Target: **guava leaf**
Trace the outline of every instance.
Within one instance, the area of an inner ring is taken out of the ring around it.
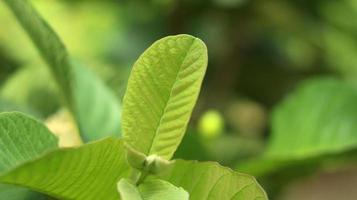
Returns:
[[[0,113],[0,173],[7,171],[29,160],[36,158],[40,156],[46,152],[57,148],[58,140],[46,127],[36,120],[25,115],[17,112],[7,112],[3,113]]]
[[[130,182],[130,180],[124,178],[119,181],[117,186],[119,194],[120,194],[120,199],[123,200],[143,200],[140,193],[138,189],[134,184]]]
[[[151,155],[155,154],[166,159],[170,159],[181,141],[185,131],[192,111],[197,99],[206,69],[207,63],[207,50],[205,44],[200,40],[192,36],[186,35],[179,35],[166,37],[156,42],[143,53],[134,65],[128,83],[127,89],[123,103],[122,130],[127,143],[133,148],[147,155]]]
[[[164,199],[169,200],[187,200],[189,199],[189,195],[183,188],[179,187],[177,187],[168,182],[161,180],[158,179],[154,180],[150,180],[146,181],[139,186],[139,191],[143,199],[144,200],[160,200]]]
[[[236,172],[228,168],[220,166],[219,164],[211,162],[202,162],[192,161],[176,160],[171,166],[171,167],[158,176],[178,187],[181,187],[187,191],[190,195],[190,200],[214,200],[218,199],[223,200],[266,200],[268,199],[264,191],[252,176]]]
[[[128,176],[130,169],[126,161],[124,150],[124,146],[121,140],[109,138],[100,141],[87,144],[79,147],[59,149],[49,153],[40,158],[30,161],[0,176],[0,182],[10,184],[23,186],[59,199],[94,200],[100,199],[111,200],[117,200],[119,197],[116,186],[120,179]]]
[[[70,58],[64,45],[56,34],[46,22],[40,16],[27,0],[5,0],[5,1],[23,27],[25,29],[47,63],[49,68],[59,87],[66,105],[73,114],[83,137],[86,141],[96,139],[110,135],[120,135],[120,109],[119,102],[115,97],[111,90],[93,73],[87,69],[71,62]]]
[[[333,154],[342,152],[357,147],[357,136],[354,131],[357,130],[357,89],[350,83],[331,78],[324,78],[307,81],[303,83],[294,93],[275,109],[272,122],[272,136],[269,142],[266,157],[289,159],[297,159],[323,155],[324,154]]]
[[[106,136],[120,136],[121,131],[120,126],[121,110],[119,101],[112,91],[91,71],[87,68],[79,64],[73,64],[74,74],[74,78],[72,79],[75,83],[74,88],[75,113],[79,128],[83,138],[86,141],[96,140]]]
[[[4,173],[30,160],[40,157],[47,152],[57,148],[57,138],[43,125],[39,122],[23,114],[15,112],[7,112],[5,113],[0,113],[0,174]],[[37,200],[42,196],[27,189],[13,186],[0,184],[0,197],[11,200],[21,200],[36,196]]]
[[[34,192],[26,188],[18,187],[17,186],[0,184],[0,195],[1,199],[8,200],[50,200],[50,198],[46,196],[39,193]]]
[[[326,158],[336,161],[336,156],[340,157],[342,153],[346,153],[357,149],[357,136],[355,132],[357,128],[357,90],[355,86],[348,82],[332,78],[319,78],[306,81],[299,85],[295,91],[279,105],[274,109],[272,120],[272,132],[266,152],[259,158],[240,163],[238,167],[239,170],[263,177],[275,173],[281,174],[284,169],[289,169],[293,167],[299,168],[300,165],[304,165],[304,169],[308,169],[308,166],[315,168]],[[304,174],[306,170],[300,170]]]
[[[25,66],[18,70],[14,75],[9,78],[1,88],[0,92],[1,98],[21,107],[25,107],[40,113],[42,118],[46,117],[53,113],[59,108],[58,91],[55,82],[51,78],[50,74],[46,68],[35,66],[29,65],[31,66]],[[32,116],[34,116],[33,113],[28,113]],[[17,110],[18,111],[24,112],[22,110]],[[41,79],[37,78],[41,76]]]
[[[161,180],[157,179],[145,181],[137,187],[128,180],[126,179],[121,179],[118,184],[118,189],[120,193],[122,200],[163,200],[161,199],[170,200],[189,200],[189,194],[183,189],[175,186],[168,182]]]
[[[68,81],[72,73],[70,63],[67,52],[63,44],[53,30],[49,26],[41,17],[35,10],[27,0],[5,0],[5,2],[14,14],[22,26],[29,35],[32,40],[40,52],[44,59],[50,67],[50,69],[55,75],[54,77],[61,87],[62,90],[68,92],[66,100],[68,104],[71,98],[70,94],[72,94],[71,81]]]

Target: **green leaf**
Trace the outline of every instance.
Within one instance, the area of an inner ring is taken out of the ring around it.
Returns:
[[[134,184],[130,182],[130,180],[123,178],[118,183],[118,189],[120,196],[121,200],[143,200],[139,191],[138,190],[138,189]]]
[[[170,165],[170,161],[164,159],[156,155],[146,156],[140,152],[137,151],[128,146],[126,148],[126,155],[128,163],[132,167],[144,173],[155,174],[164,170]]]
[[[303,159],[310,157],[319,156],[325,154],[334,154],[346,151],[357,147],[357,136],[354,131],[357,130],[357,90],[349,83],[330,78],[311,80],[303,83],[292,95],[276,108],[273,115],[272,130],[272,136],[269,142],[268,150],[266,157],[288,159]]]
[[[27,32],[34,43],[37,47],[44,59],[50,67],[50,69],[53,73],[56,80],[60,86],[62,90],[66,92],[66,103],[69,105],[71,101],[70,100],[72,97],[71,81],[68,81],[72,74],[71,64],[65,47],[56,34],[34,9],[27,0],[5,0],[4,2],[7,4],[17,18],[20,23]]]
[[[272,134],[266,152],[259,158],[247,161],[239,164],[238,169],[242,171],[250,173],[260,177],[267,177],[273,173],[282,174],[283,171],[297,168],[301,174],[306,174],[307,169],[313,168],[309,171],[314,171],[328,159],[336,161],[336,156],[341,157],[341,153],[346,153],[357,149],[357,135],[354,133],[357,128],[357,90],[354,85],[344,81],[331,78],[320,78],[303,82],[297,89],[274,110],[272,120]],[[299,166],[303,166],[304,170]],[[282,177],[286,180],[286,176]]]
[[[43,125],[39,122],[20,113],[14,112],[8,113],[0,113],[0,173],[4,172],[13,168],[27,161],[38,157],[42,155],[46,152],[57,148],[57,138]]]
[[[137,150],[147,155],[157,155],[166,159],[170,159],[178,146],[184,134],[192,111],[197,99],[206,69],[207,63],[207,51],[206,47],[202,41],[194,37],[187,35],[178,35],[164,38],[156,42],[142,54],[132,69],[123,103],[123,112],[122,121],[123,133],[128,144]]]
[[[121,131],[120,128],[120,120],[121,116],[120,113],[121,110],[119,102],[117,98],[107,86],[91,71],[87,68],[78,64],[74,64],[75,76],[73,79],[75,82],[74,86],[75,108],[76,117],[78,121],[79,128],[85,141],[89,141],[99,139],[106,136],[119,136]]]
[[[113,135],[120,135],[120,109],[119,102],[109,88],[93,73],[78,64],[72,63],[65,47],[56,34],[44,20],[39,15],[27,0],[5,0],[5,1],[35,44],[46,62],[62,93],[66,105],[73,114],[76,120],[81,133],[85,140],[92,140],[100,138],[104,136]]]
[[[146,181],[142,184],[139,187],[139,191],[143,198],[143,200],[160,200],[164,199],[169,200],[187,200],[189,199],[189,195],[184,189],[180,187],[176,187],[170,183],[162,180],[150,180]]]
[[[128,176],[130,172],[130,168],[126,162],[123,143],[119,140],[113,138],[110,138],[96,142],[91,143],[75,148],[59,149],[47,154],[41,158],[28,162],[9,172],[0,176],[0,182],[10,184],[24,186],[60,199],[93,200],[101,199],[110,200],[115,200],[119,198],[116,186],[118,181],[122,178]]]
[[[11,185],[6,185],[0,184],[0,195],[1,199],[8,200],[49,200],[49,197],[43,195],[39,193],[37,193],[25,188],[18,187]]]
[[[159,177],[169,182],[178,187],[184,188],[190,195],[190,200],[217,200],[215,199],[224,200],[264,200],[268,199],[264,191],[252,176],[232,171],[231,169],[223,167],[214,162],[202,162],[192,161],[176,160],[169,169],[160,174]]]
[[[19,105],[17,103],[7,100],[4,99],[0,97],[0,113],[5,112],[15,112],[13,111],[24,113],[32,116],[36,118],[41,118],[41,114],[40,114],[32,109],[25,106]]]
[[[118,189],[120,193],[122,200],[163,200],[161,199],[170,200],[189,200],[189,195],[184,189],[176,187],[168,182],[161,180],[156,179],[152,180],[145,181],[144,183],[140,184],[138,188],[127,179],[121,179],[118,184]]]
[[[27,161],[37,158],[49,151],[57,148],[57,139],[47,128],[37,121],[20,113],[14,112],[8,113],[0,113],[0,174],[4,173]],[[23,188],[0,184],[0,197],[7,199],[20,200],[27,199],[33,196],[40,199],[40,195]]]
[[[147,156],[142,153],[135,150],[128,146],[126,146],[126,154],[127,160],[131,167],[135,168],[136,169],[141,171],[144,170],[147,160]]]
[[[55,112],[59,108],[58,91],[55,84],[51,79],[50,75],[47,69],[42,67],[34,66],[25,66],[18,70],[13,76],[9,78],[1,89],[0,94],[2,98],[22,107],[27,107],[40,113],[46,117]],[[37,78],[41,76],[41,79]]]

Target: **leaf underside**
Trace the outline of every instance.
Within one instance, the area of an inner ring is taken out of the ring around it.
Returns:
[[[112,138],[108,138],[100,141],[84,145],[76,148],[60,149],[53,151],[38,159],[26,163],[0,177],[0,182],[24,186],[60,199],[92,200],[102,199],[111,200],[115,200],[119,198],[116,186],[117,182],[122,178],[128,176],[130,169],[126,162],[124,154],[124,146],[120,140]]]
[[[14,185],[6,185],[0,184],[0,195],[1,199],[6,200],[49,200],[49,197],[43,195],[39,193],[37,193],[25,188],[13,186]]]
[[[353,86],[346,82],[330,78],[322,78],[308,81],[303,84],[285,101],[275,110],[273,117],[272,136],[266,157],[287,159],[298,158],[304,158],[326,154],[333,154],[352,149],[357,147],[357,136],[354,130],[357,130],[357,91]]]
[[[157,179],[151,180],[146,181],[137,187],[128,180],[126,179],[121,179],[118,184],[118,189],[120,193],[122,200],[164,200],[162,199],[171,200],[189,200],[189,194],[183,189],[175,186],[168,182],[161,180]]]
[[[272,133],[266,153],[259,158],[245,162],[238,166],[238,170],[251,173],[257,176],[265,176],[274,173],[282,173],[282,169],[294,167],[299,168],[300,165],[304,165],[307,170],[309,165],[312,167],[319,163],[326,158],[340,155],[345,152],[356,149],[357,145],[357,136],[354,130],[357,130],[357,89],[350,83],[332,78],[319,78],[306,81],[300,85],[297,89],[274,110],[272,122]],[[307,172],[302,169],[302,173]]]
[[[185,131],[192,111],[197,99],[206,69],[207,63],[207,51],[206,47],[202,41],[194,37],[187,35],[178,35],[164,38],[156,42],[147,50],[143,53],[134,65],[129,79],[126,93],[124,97],[123,106],[122,127],[127,143],[137,150],[147,155],[151,155],[155,154],[166,159],[170,159],[181,141]]]
[[[268,199],[264,191],[252,176],[235,172],[228,168],[223,167],[214,162],[202,162],[192,161],[176,160],[168,170],[159,175],[160,178],[169,182],[178,187],[181,187],[187,191],[190,195],[190,200],[218,200],[216,199],[225,200],[266,200]]]
[[[8,113],[0,113],[0,173],[4,172],[31,159],[35,158],[40,156],[46,152],[57,148],[58,139],[43,125],[37,121],[20,113],[14,112],[10,112]]]
[[[14,112],[8,113],[0,113],[0,174],[4,173],[32,159],[40,157],[47,152],[57,148],[58,140],[47,128],[37,121],[20,113]],[[37,200],[43,197],[41,195],[24,188],[0,184],[0,196],[9,200],[20,200],[27,199],[31,197],[36,197]]]
[[[93,141],[108,136],[120,136],[120,120],[121,116],[120,112],[121,110],[119,101],[110,89],[91,71],[87,68],[79,64],[74,64],[74,72],[75,77],[72,79],[75,81],[74,88],[74,93],[76,109],[75,113],[79,128],[83,138],[86,141]]]

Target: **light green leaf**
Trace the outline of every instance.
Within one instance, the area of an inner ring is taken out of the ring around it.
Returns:
[[[92,140],[100,138],[104,136],[113,135],[120,135],[120,108],[119,103],[112,91],[107,88],[103,82],[87,69],[77,64],[73,64],[70,59],[66,49],[64,45],[56,34],[44,20],[39,15],[27,0],[4,0],[17,18],[20,23],[27,32],[39,50],[42,56],[47,63],[58,85],[63,96],[64,101],[72,113],[77,122],[82,135],[85,140]]]
[[[28,162],[9,172],[0,176],[0,182],[10,184],[24,186],[60,199],[93,200],[101,199],[110,200],[117,200],[119,197],[116,186],[118,181],[123,177],[127,177],[130,172],[130,168],[126,162],[124,151],[124,146],[121,141],[113,138],[109,138],[97,142],[91,143],[75,148],[59,149],[47,154],[41,158]]]
[[[123,178],[118,183],[118,191],[120,195],[121,200],[143,200],[138,189],[134,184],[130,182],[130,180]]]
[[[189,195],[184,189],[176,187],[168,182],[162,180],[156,179],[145,181],[144,183],[140,184],[138,188],[127,179],[121,179],[118,184],[118,189],[120,193],[122,200],[164,200],[162,199],[169,200],[189,200]]]
[[[166,169],[170,164],[171,162],[160,157],[155,155],[147,156],[146,156],[142,153],[135,150],[128,146],[126,148],[126,154],[127,160],[131,167],[132,167],[142,172],[152,174],[156,174],[161,171]]]
[[[122,127],[127,143],[137,150],[147,155],[157,155],[166,159],[170,159],[178,146],[184,134],[192,111],[197,99],[206,69],[207,63],[207,51],[206,47],[202,41],[194,37],[187,35],[178,35],[164,38],[156,42],[147,50],[143,53],[134,65],[130,76],[126,93],[124,97]]]
[[[339,153],[357,147],[357,136],[354,131],[357,130],[357,90],[349,83],[330,78],[311,80],[304,83],[276,109],[273,115],[272,130],[272,136],[269,142],[268,151],[266,157],[293,159],[305,158],[327,154]]]
[[[37,121],[20,113],[14,112],[8,113],[0,113],[0,174],[10,170],[20,165],[25,162],[39,157],[49,151],[57,148],[57,139],[47,128]],[[0,196],[7,199],[20,200],[27,199],[33,196],[40,198],[39,194],[37,194],[26,189],[13,186],[5,185],[0,184]]]
[[[161,180],[155,179],[157,180],[150,180],[146,181],[139,186],[139,191],[143,199],[144,200],[160,200],[164,199],[169,200],[187,200],[189,199],[189,195],[183,188],[179,187],[177,187],[168,182]]]
[[[215,199],[224,200],[264,200],[268,199],[264,191],[252,176],[235,172],[228,168],[223,167],[214,162],[204,162],[190,161],[176,160],[169,169],[160,174],[159,177],[169,182],[178,187],[184,188],[190,195],[190,200],[217,200]]]
[[[142,153],[135,150],[128,146],[126,146],[126,154],[127,160],[131,167],[132,167],[141,171],[144,169],[147,161],[147,156]]]

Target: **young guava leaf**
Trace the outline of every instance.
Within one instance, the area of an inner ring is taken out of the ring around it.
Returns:
[[[118,190],[120,194],[122,200],[164,200],[162,199],[169,200],[189,200],[189,194],[182,188],[177,187],[168,182],[162,180],[156,179],[146,181],[139,185],[138,187],[133,184],[127,179],[121,179],[118,184]]]
[[[136,184],[131,183],[130,180],[124,178],[119,181],[117,186],[119,194],[120,194],[120,199],[123,200],[143,200],[138,189],[135,185]]]
[[[146,161],[147,160],[147,156],[144,154],[140,152],[139,152],[127,145],[126,146],[126,156],[128,163],[132,167],[136,169],[141,171],[144,170]]]
[[[166,169],[170,164],[171,162],[160,157],[155,155],[146,156],[142,153],[135,150],[128,146],[126,146],[126,156],[128,163],[132,167],[142,172],[150,174],[156,174],[161,171]]]
[[[0,175],[0,182],[8,184],[12,184],[27,187],[40,192],[59,199],[94,200],[100,199],[111,200],[117,200],[119,197],[116,186],[120,179],[128,176],[130,172],[130,168],[127,163],[124,155],[124,146],[121,140],[109,138],[100,141],[87,144],[79,147],[59,149],[49,153],[40,158],[28,162],[4,174]]]
[[[8,112],[6,113],[0,113],[0,174],[4,173],[30,160],[40,157],[47,152],[57,148],[57,138],[43,125],[39,122],[23,114],[16,112]],[[13,186],[0,184],[0,191],[1,197],[11,200],[20,200],[28,198],[32,196],[36,196],[36,198],[40,198],[40,195],[27,189]]]
[[[166,37],[156,42],[143,53],[134,65],[129,79],[126,93],[124,97],[123,106],[122,127],[124,136],[128,144],[133,148],[147,155],[157,155],[167,159],[171,158],[182,138],[198,96],[207,65],[207,50],[205,45],[201,40],[189,35],[178,35]]]
[[[139,185],[139,191],[143,199],[144,200],[160,200],[164,199],[169,200],[187,200],[189,199],[189,195],[183,188],[174,186],[174,185],[166,181],[165,181],[157,179],[155,180],[148,180]]]
[[[27,32],[40,52],[47,64],[61,91],[65,104],[73,114],[80,130],[81,134],[86,141],[97,139],[110,135],[120,135],[120,109],[119,102],[111,90],[93,73],[84,67],[73,63],[70,59],[66,49],[64,45],[56,34],[51,28],[40,16],[27,0],[5,0],[5,1],[23,27]]]
[[[228,168],[220,166],[219,164],[211,162],[203,162],[191,161],[177,160],[173,163],[172,163],[170,168],[159,174],[159,178],[167,181],[178,187],[184,188],[190,195],[190,200],[267,200],[268,198],[265,192],[252,176],[236,172]]]

